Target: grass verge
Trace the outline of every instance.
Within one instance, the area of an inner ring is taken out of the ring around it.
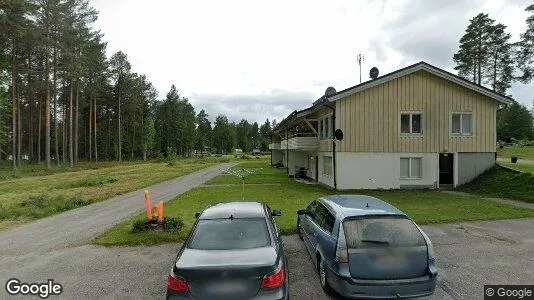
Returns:
[[[534,146],[527,146],[523,147],[515,146],[509,146],[501,149],[497,149],[497,154],[499,157],[508,158],[515,156],[521,159],[523,159],[534,160]]]
[[[228,158],[206,158],[204,159],[181,159],[170,162],[144,162],[119,164],[112,164],[108,167],[89,168],[77,171],[58,172],[47,175],[31,175],[0,181],[0,231],[16,225],[103,200],[177,177],[214,165],[219,162],[228,162]]]
[[[495,167],[489,170],[470,183],[467,184],[461,187],[460,190],[471,193],[483,196],[503,198],[518,200],[534,203],[534,175],[527,172],[521,174],[497,165]]]
[[[534,210],[526,210],[485,200],[476,196],[452,195],[430,190],[375,190],[371,191],[356,191],[355,193],[371,195],[382,199],[403,210],[419,224],[444,223],[450,222],[484,220],[530,217],[534,217]],[[242,197],[241,185],[237,184],[232,186],[208,187],[200,187],[192,190],[168,202],[165,207],[165,215],[182,218],[184,225],[183,229],[178,233],[152,232],[132,233],[132,226],[138,220],[144,219],[144,213],[117,225],[96,239],[95,243],[108,246],[125,245],[149,245],[159,243],[183,241],[187,235],[195,221],[194,214],[201,211],[211,204],[220,202],[239,201]],[[263,170],[250,177],[248,182],[252,183],[255,175],[258,181],[261,177],[266,183],[279,182],[280,186],[258,185],[245,187],[245,199],[265,202],[273,209],[280,209],[284,215],[276,219],[282,234],[291,234],[296,232],[296,211],[307,206],[313,200],[322,196],[335,193],[335,191],[319,186],[301,184],[287,178],[284,170],[272,169],[264,162]],[[237,183],[227,175],[221,175],[210,182]],[[247,162],[236,167],[242,168],[247,166]]]
[[[513,163],[499,162],[499,165],[505,166],[505,167],[509,168],[522,172],[534,174],[534,165],[530,164],[522,163]]]

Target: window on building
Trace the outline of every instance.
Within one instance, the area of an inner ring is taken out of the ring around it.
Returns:
[[[320,139],[327,139],[332,138],[333,134],[333,129],[332,120],[333,120],[331,116],[327,116],[320,119],[319,120],[319,133],[318,135]]]
[[[464,136],[462,135],[468,136],[473,135],[473,118],[472,113],[452,113],[451,124],[451,134],[453,135],[460,136]]]
[[[401,134],[422,134],[422,114],[420,113],[401,113],[401,125],[400,123],[401,130]]]
[[[422,158],[419,158],[414,157],[410,158],[401,158],[400,161],[400,177],[403,178],[422,178]]]
[[[323,174],[325,175],[332,176],[333,172],[333,168],[332,157],[323,156]]]

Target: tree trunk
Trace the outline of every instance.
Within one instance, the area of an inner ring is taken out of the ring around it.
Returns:
[[[93,99],[94,105],[94,109],[93,113],[94,121],[94,140],[95,158],[95,162],[98,162],[98,153],[97,134],[97,116],[96,118],[97,113],[96,98]]]
[[[45,31],[46,35],[45,42],[45,52],[44,56],[45,60],[45,64],[44,77],[46,93],[45,104],[45,111],[44,109],[45,117],[45,156],[46,168],[50,170],[51,164],[50,146],[51,132],[51,126],[50,105],[51,99],[49,79],[49,70],[50,66],[49,59],[49,43],[50,45],[49,37],[49,29],[48,25],[49,15],[48,17],[49,11],[48,3],[47,1]]]
[[[54,108],[54,148],[55,152],[54,154],[56,165],[58,166],[60,165],[59,156],[59,151],[58,130],[58,126],[57,113],[58,115],[57,106],[57,53],[57,49],[54,45],[54,64],[53,69],[54,67],[53,78],[53,86]]]
[[[493,91],[496,91],[497,79],[497,56],[498,58],[497,52],[494,56],[493,73]]]
[[[144,143],[143,148],[143,160],[146,161],[147,159],[147,145],[148,144]]]
[[[15,170],[17,166],[16,150],[17,130],[17,113],[16,80],[17,75],[16,58],[16,46],[13,41],[12,52],[12,109],[12,166]]]
[[[119,86],[118,109],[118,161],[120,162],[122,161],[122,157],[121,155],[122,151],[121,146],[121,97],[120,84],[119,82]]]
[[[41,163],[41,141],[42,121],[42,100],[41,98],[42,94],[40,91],[38,94],[38,134],[37,149],[38,153],[37,154],[37,159],[38,163]]]
[[[65,103],[63,106],[63,116],[62,140],[62,160],[64,164],[66,164],[67,158],[67,141],[66,143],[67,137],[67,113],[67,109],[66,100]]]
[[[89,161],[90,163],[92,160],[92,100],[93,99],[89,98],[89,137],[89,141],[88,139],[89,145],[89,151],[88,155]]]
[[[75,105],[74,136],[74,164],[77,164],[79,155],[78,151],[79,139],[79,82],[77,79],[76,88],[76,98]]]
[[[74,165],[73,154],[73,92],[74,94],[72,82],[70,86],[69,109],[69,166],[72,168]]]
[[[28,122],[28,134],[29,132],[28,144],[29,160],[34,163],[34,140],[33,119],[33,109],[34,103],[32,91],[31,86],[31,81],[32,83],[31,77],[28,72],[27,80],[28,84],[28,105],[29,109]],[[30,57],[28,60],[28,68],[30,68]]]
[[[21,165],[22,157],[22,135],[23,137],[21,122],[21,110],[20,106],[21,102],[21,92],[19,87],[17,90],[17,116],[17,128],[18,126],[17,133],[18,131],[17,142],[18,146],[17,147],[17,161],[19,167]],[[22,86],[22,82],[20,82],[20,86]]]

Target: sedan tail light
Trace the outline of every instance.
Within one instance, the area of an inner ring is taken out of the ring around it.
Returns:
[[[262,280],[261,284],[261,288],[268,289],[272,289],[281,287],[284,284],[285,280],[285,269],[283,263],[281,263],[278,269],[272,273],[266,275]]]
[[[189,290],[187,283],[184,279],[180,278],[176,278],[171,275],[169,275],[168,278],[167,288],[170,290],[177,292],[188,292]]]

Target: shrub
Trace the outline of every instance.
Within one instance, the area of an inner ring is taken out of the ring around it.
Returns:
[[[183,228],[184,224],[182,220],[178,217],[165,217],[164,219],[163,226],[164,230],[174,232],[174,231],[178,231]]]
[[[165,217],[163,222],[161,225],[153,226],[154,223],[144,220],[137,220],[133,223],[131,233],[138,233],[153,230],[162,230],[168,232],[174,232],[178,231],[183,228],[184,224],[182,220],[178,217]]]
[[[150,225],[149,224],[146,220],[136,220],[133,225],[132,228],[132,232],[134,233],[143,232],[148,230]]]

